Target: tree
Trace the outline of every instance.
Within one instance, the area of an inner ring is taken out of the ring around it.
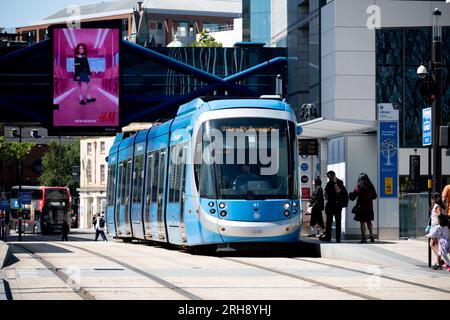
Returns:
[[[57,142],[50,142],[50,151],[43,156],[43,165],[44,169],[39,181],[40,185],[51,186],[64,186],[70,188],[71,194],[75,194],[76,190],[79,186],[79,183],[74,181],[72,174],[72,167],[80,165],[80,144],[79,140],[71,144],[61,144]]]
[[[7,142],[5,137],[0,137],[0,156],[8,160],[12,160],[21,161],[27,156],[36,145],[37,144],[25,142],[20,143],[16,142]]]
[[[200,37],[199,40],[190,45],[192,46],[190,47],[222,47],[222,43],[216,41],[216,39],[210,35],[207,31],[203,31],[200,33]]]

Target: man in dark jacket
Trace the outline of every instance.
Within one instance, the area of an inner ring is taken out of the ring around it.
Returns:
[[[336,242],[339,243],[341,242],[341,230],[342,208],[342,203],[340,200],[343,196],[348,197],[348,194],[343,195],[342,193],[346,193],[343,181],[337,178],[335,172],[331,171],[326,174],[329,180],[325,188],[325,197],[327,201],[325,208],[326,218],[326,229],[325,234],[320,237],[320,240],[330,242],[331,238],[333,218],[334,217],[336,221]]]

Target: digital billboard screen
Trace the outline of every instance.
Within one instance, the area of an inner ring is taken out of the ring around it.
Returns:
[[[118,28],[80,28],[82,29],[60,27],[53,29],[53,102],[55,109],[53,113],[53,125],[54,129],[63,128],[74,128],[82,131],[80,127],[89,128],[117,128],[119,124],[119,77],[119,58],[120,32]]]

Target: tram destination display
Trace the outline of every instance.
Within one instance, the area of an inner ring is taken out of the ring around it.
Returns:
[[[318,140],[314,139],[310,139],[302,140],[304,139],[298,141],[299,148],[299,155],[302,156],[308,156],[319,155],[319,144]]]

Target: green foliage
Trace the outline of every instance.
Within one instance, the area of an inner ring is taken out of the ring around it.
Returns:
[[[190,45],[192,46],[190,47],[222,47],[222,43],[217,42],[214,37],[212,37],[207,31],[203,31],[200,33],[200,37],[199,40]]]
[[[5,137],[0,137],[0,156],[9,160],[13,160],[20,161],[24,159],[31,151],[37,144],[25,142],[20,143],[16,142],[7,142]]]
[[[39,181],[40,185],[51,186],[65,186],[70,188],[71,194],[75,194],[76,190],[79,186],[79,183],[74,181],[72,175],[72,167],[80,165],[80,142],[76,141],[75,143],[66,145],[55,142],[50,142],[50,149],[48,153],[43,156],[43,163],[44,169]]]

